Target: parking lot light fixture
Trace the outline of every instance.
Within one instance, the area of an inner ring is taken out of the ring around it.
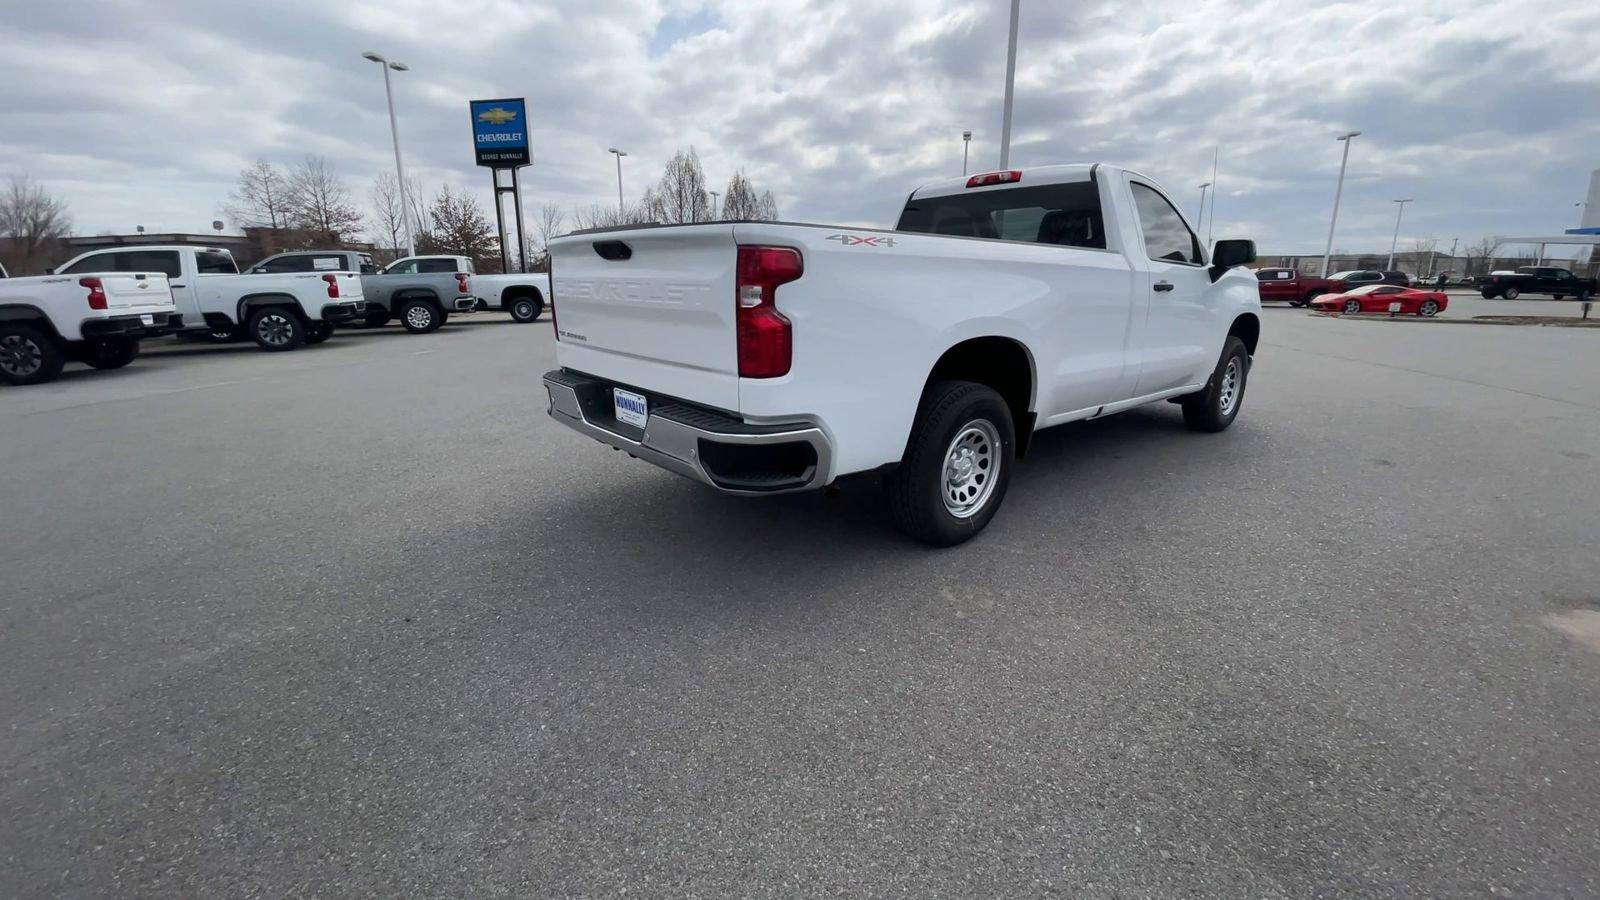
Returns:
[[[621,158],[627,155],[627,153],[616,148],[608,148],[608,152],[616,156],[617,183],[619,206],[619,216],[624,216],[624,208],[621,166]]]
[[[1349,131],[1336,139],[1344,143],[1341,162],[1325,252],[1322,263],[1321,276],[1327,278],[1331,254],[1331,249],[1342,191],[1342,186],[1345,174],[1351,143],[1354,138],[1361,135],[1361,131]]]
[[[962,137],[964,145],[963,152],[963,177],[968,174],[970,143],[972,136],[971,130],[963,130]]]
[[[1394,234],[1392,240],[1388,261],[1385,267],[1386,271],[1393,270],[1394,257],[1397,244],[1401,220],[1405,204],[1413,202],[1413,198],[1392,200],[1398,205],[1396,223]]]
[[[383,68],[385,90],[391,129],[401,207],[401,218],[406,236],[408,256],[415,256],[415,236],[410,218],[410,206],[407,193],[407,185],[404,173],[401,149],[391,83],[389,73],[391,69],[395,71],[408,71],[409,67],[403,63],[389,60],[377,52],[368,50],[361,54],[364,59],[380,64]]]

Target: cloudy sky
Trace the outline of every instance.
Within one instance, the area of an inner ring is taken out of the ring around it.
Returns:
[[[308,153],[324,156],[364,201],[373,176],[393,166],[380,69],[359,55],[371,48],[412,66],[394,79],[408,169],[430,187],[449,182],[487,193],[488,172],[471,167],[468,98],[526,96],[537,163],[524,180],[525,205],[584,206],[616,196],[610,145],[625,148],[624,189],[635,197],[677,147],[696,147],[710,180],[721,185],[737,167],[777,195],[784,219],[890,225],[911,186],[961,171],[961,129],[973,129],[973,170],[993,169],[998,159],[1007,16],[1006,0],[564,0],[208,3],[0,0],[0,174],[28,173],[70,202],[77,232],[208,229],[240,169],[256,158],[288,164]],[[1015,166],[1097,160],[1135,166],[1162,181],[1191,209],[1221,145],[1216,236],[1253,236],[1267,253],[1321,250],[1339,161],[1338,132],[1357,128],[1336,247],[1387,249],[1397,197],[1411,197],[1401,241],[1553,232],[1577,224],[1591,170],[1600,167],[1600,1],[1363,0],[1325,4],[1263,0],[1134,4],[1023,0],[1013,155]]]

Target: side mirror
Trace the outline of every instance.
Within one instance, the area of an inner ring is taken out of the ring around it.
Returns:
[[[50,267],[45,269],[44,274],[47,275],[55,275],[56,273],[55,267]]]
[[[1218,280],[1225,271],[1236,266],[1249,265],[1257,260],[1255,241],[1242,239],[1228,239],[1215,242],[1210,271],[1212,282]]]

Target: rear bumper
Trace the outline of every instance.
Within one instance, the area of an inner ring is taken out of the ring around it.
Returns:
[[[115,337],[130,338],[141,338],[154,337],[172,333],[182,328],[182,315],[174,313],[155,313],[115,316],[107,318],[85,320],[80,325],[80,333],[85,340]]]
[[[549,413],[555,420],[616,449],[729,494],[752,495],[783,493],[822,487],[831,480],[832,447],[824,431],[809,423],[770,425],[750,425],[731,416],[688,405],[668,397],[646,393],[649,409],[645,429],[618,422],[612,412],[612,383],[565,370],[547,372],[543,379],[549,396]]]
[[[332,322],[348,321],[366,315],[367,305],[365,301],[343,301],[338,303],[325,304],[320,311],[320,317],[323,321]]]

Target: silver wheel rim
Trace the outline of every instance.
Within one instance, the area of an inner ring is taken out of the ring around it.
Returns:
[[[1421,309],[1422,315],[1432,317],[1437,311],[1437,304],[1433,301],[1430,300],[1423,303]]]
[[[285,315],[274,313],[263,316],[257,323],[257,332],[263,341],[274,346],[283,346],[290,342],[293,330],[292,325]]]
[[[1001,469],[1000,440],[997,428],[988,420],[978,419],[969,422],[960,429],[947,448],[942,469],[941,494],[946,510],[957,518],[970,518],[982,509],[993,492]]]
[[[1359,313],[1361,308],[1359,301],[1347,301],[1344,307],[1344,312],[1351,314]]]
[[[533,314],[533,307],[530,301],[520,301],[514,305],[515,314],[520,318],[531,318]]]
[[[425,306],[411,306],[406,313],[406,320],[413,328],[426,328],[432,323],[432,315],[430,310]]]
[[[12,334],[0,339],[0,369],[13,376],[23,377],[35,374],[42,367],[42,352],[40,347],[32,340],[21,335]]]
[[[1222,376],[1218,399],[1220,414],[1226,416],[1231,415],[1239,399],[1241,379],[1241,369],[1238,356],[1230,358]]]

